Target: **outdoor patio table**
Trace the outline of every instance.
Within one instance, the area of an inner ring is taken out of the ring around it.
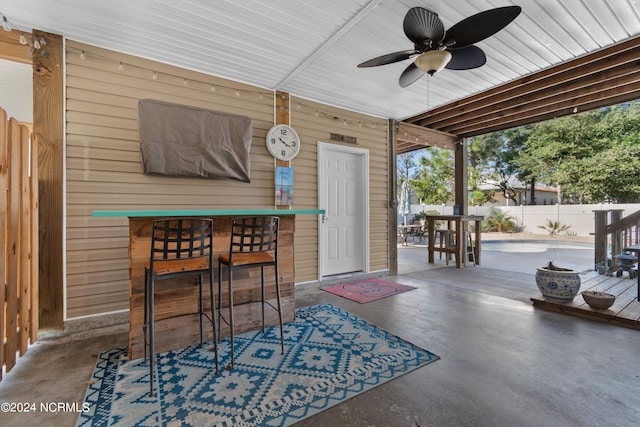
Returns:
[[[475,238],[476,246],[475,261],[477,265],[480,265],[481,239],[481,223],[484,217],[475,215],[427,215],[426,217],[428,232],[428,263],[434,264],[434,253],[435,251],[453,254],[455,258],[456,268],[461,268],[461,261],[466,254],[466,245],[463,244],[464,240],[463,231],[467,229],[469,222],[475,222]],[[447,229],[455,231],[455,241],[453,246],[443,247],[436,247],[435,242],[435,221],[447,221]]]
[[[416,224],[413,224],[409,225],[402,225],[398,226],[398,229],[405,246],[408,244],[407,239],[408,235],[413,231],[411,230],[416,230],[420,229],[423,225]]]
[[[640,257],[640,244],[638,244],[634,245],[628,246],[624,248],[624,251],[635,252],[639,259]],[[640,301],[640,274],[637,274],[637,278],[638,282],[637,287],[637,300]]]

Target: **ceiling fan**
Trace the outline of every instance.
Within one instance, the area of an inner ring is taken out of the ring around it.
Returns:
[[[453,70],[464,70],[480,67],[486,63],[486,57],[483,50],[473,44],[491,36],[505,27],[521,13],[521,6],[507,6],[484,11],[464,19],[445,31],[444,26],[437,13],[425,8],[419,7],[411,8],[405,16],[403,23],[403,30],[408,39],[414,43],[414,49],[395,52],[371,59],[358,65],[359,68],[384,65],[402,61],[418,55],[414,62],[409,65],[400,76],[399,81],[400,87],[406,87],[419,79],[426,73],[431,75],[445,68]]]

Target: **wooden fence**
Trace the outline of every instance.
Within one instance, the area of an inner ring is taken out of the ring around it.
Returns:
[[[0,213],[2,221],[0,228],[0,309],[0,379],[2,379],[2,366],[7,373],[15,365],[17,358],[26,352],[29,344],[35,342],[38,332],[38,212],[37,145],[31,140],[29,128],[12,118],[8,120],[6,112],[0,108],[0,192]]]

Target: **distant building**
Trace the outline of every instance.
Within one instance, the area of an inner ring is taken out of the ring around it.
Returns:
[[[478,189],[488,195],[492,195],[492,201],[484,205],[504,206],[529,204],[530,198],[528,193],[532,190],[524,183],[514,178],[509,181],[510,187],[515,191],[517,203],[510,199],[506,198],[501,188],[494,182],[485,183],[480,185]],[[536,184],[534,192],[534,197],[535,205],[553,205],[558,203],[558,189],[554,187],[543,184]]]

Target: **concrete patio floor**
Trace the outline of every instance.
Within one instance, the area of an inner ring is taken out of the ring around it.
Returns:
[[[573,252],[509,254],[482,252],[482,266],[457,269],[442,262],[427,265],[419,247],[400,248],[399,274],[385,279],[413,286],[415,290],[366,304],[360,304],[323,291],[319,283],[298,285],[296,289],[297,307],[329,302],[440,356],[439,360],[342,403],[298,424],[305,426],[640,426],[640,372],[637,361],[640,350],[640,331],[633,330],[535,309],[529,298],[537,293],[534,279],[535,267],[551,260],[572,267],[592,268],[590,260]],[[0,383],[0,402],[81,402],[99,351],[126,344],[128,326],[120,325],[60,338],[42,340],[31,347],[25,357]],[[73,426],[78,415],[73,413],[0,413],[0,423],[3,427],[28,425]]]

